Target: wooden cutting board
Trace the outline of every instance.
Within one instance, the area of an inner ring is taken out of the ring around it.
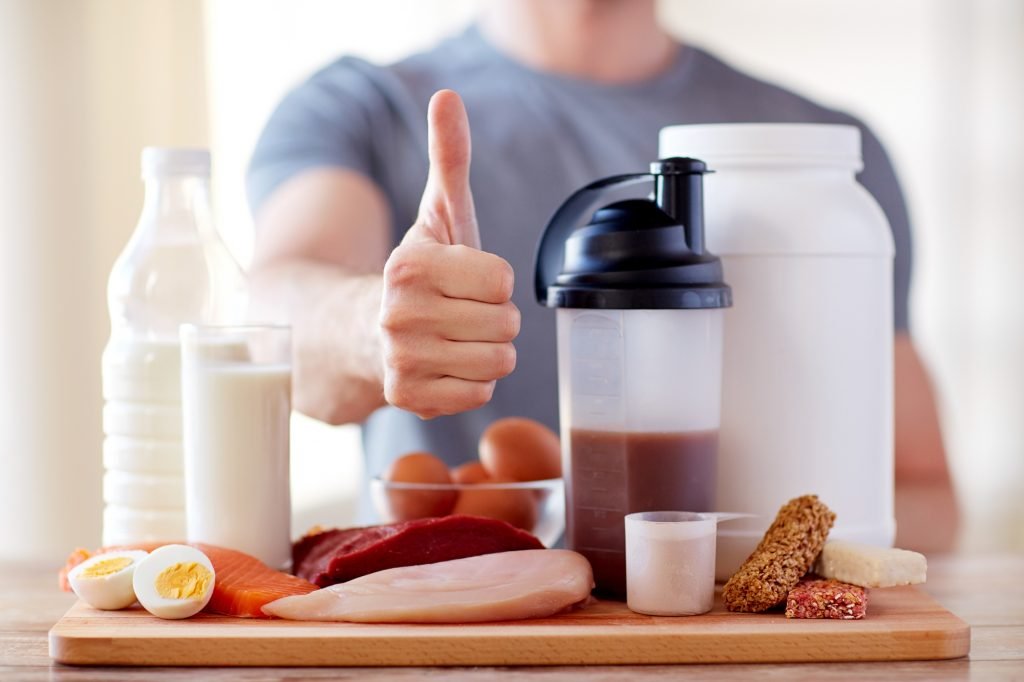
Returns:
[[[724,611],[719,598],[713,611],[703,616],[671,618],[638,615],[617,602],[598,602],[574,612],[547,619],[479,625],[379,625],[246,620],[202,615],[183,621],[162,621],[139,609],[111,612],[98,611],[78,602],[49,632],[50,655],[60,663],[90,665],[190,666],[416,666],[515,665],[929,660],[966,656],[970,648],[970,627],[917,588],[904,587],[870,591],[868,617],[862,621],[792,620],[781,614],[735,614]]]

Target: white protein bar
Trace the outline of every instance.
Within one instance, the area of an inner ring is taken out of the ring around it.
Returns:
[[[859,543],[836,540],[826,542],[813,570],[820,576],[868,588],[886,587],[924,583],[926,579],[927,562],[925,556],[916,552],[901,549],[885,548]]]

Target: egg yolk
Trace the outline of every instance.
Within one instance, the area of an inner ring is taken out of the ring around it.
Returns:
[[[212,578],[212,574],[204,565],[194,562],[174,564],[163,570],[157,577],[155,583],[156,590],[161,597],[168,599],[202,599],[206,593]]]
[[[90,566],[85,568],[81,571],[80,576],[84,578],[102,578],[116,573],[133,564],[133,559],[126,557],[113,557],[98,561]]]

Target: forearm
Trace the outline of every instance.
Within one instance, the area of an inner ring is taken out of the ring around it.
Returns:
[[[382,277],[376,274],[356,274],[341,267],[304,259],[295,259],[257,266],[250,275],[253,312],[259,318],[287,322],[293,329],[294,382],[293,399],[296,410],[315,418],[333,424],[361,422],[374,410],[385,404],[382,387],[382,366],[379,324]]]

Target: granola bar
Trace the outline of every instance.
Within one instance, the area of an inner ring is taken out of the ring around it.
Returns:
[[[787,594],[809,570],[823,547],[836,515],[814,495],[805,495],[789,501],[780,510],[758,546],[737,572],[724,584],[723,599],[728,610],[743,612],[763,612],[786,600]]]
[[[787,618],[816,619],[841,619],[845,620],[862,619],[866,615],[867,597],[865,588],[833,580],[813,579],[802,581],[795,587],[789,591],[785,614]]]

